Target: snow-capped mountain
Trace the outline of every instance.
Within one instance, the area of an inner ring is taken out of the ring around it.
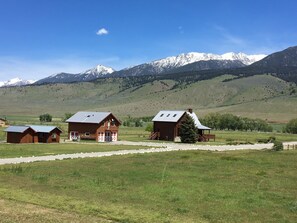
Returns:
[[[113,73],[115,70],[109,67],[106,67],[102,65],[97,65],[96,67],[88,70],[80,74],[83,74],[94,75],[98,77],[99,76],[105,76],[105,75]]]
[[[88,70],[87,71],[76,74],[66,73],[62,73],[54,74],[50,76],[43,79],[37,81],[35,84],[55,83],[63,83],[82,82],[91,81],[101,77],[104,77],[114,72],[113,68],[102,66],[104,65],[97,65],[96,67]]]
[[[11,79],[7,81],[1,82],[0,83],[0,87],[5,87],[18,86],[27,85],[31,84],[35,82],[35,80],[23,80],[17,77],[12,79]]]
[[[175,56],[173,56],[158,60],[128,68],[113,73],[112,76],[131,76],[152,75],[170,73],[174,72],[176,68],[180,68],[187,65],[201,61],[207,62],[208,61],[236,61],[237,66],[239,61],[245,66],[249,65],[266,57],[267,56],[262,54],[258,55],[247,55],[243,53],[235,53],[231,52],[220,55],[208,53],[189,52],[191,53],[185,53]],[[231,66],[227,67],[225,62],[221,64],[224,65],[221,69],[226,68],[234,68],[233,63],[227,63]],[[216,69],[219,69],[221,67],[217,66],[221,63],[216,62]],[[208,69],[214,69],[210,65]]]

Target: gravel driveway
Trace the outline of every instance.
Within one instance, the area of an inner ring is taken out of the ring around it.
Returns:
[[[174,143],[164,143],[142,142],[118,141],[111,144],[118,145],[150,146],[154,148],[147,149],[131,150],[125,150],[105,152],[97,152],[83,153],[67,154],[53,155],[32,157],[28,157],[10,158],[0,159],[0,165],[8,164],[12,164],[27,163],[39,161],[47,161],[69,159],[81,158],[96,157],[103,157],[117,155],[138,154],[158,152],[178,151],[195,150],[223,151],[238,150],[254,150],[271,149],[273,145],[272,143],[264,144],[242,145],[205,145]],[[286,148],[287,144],[293,145],[297,146],[297,142],[292,142],[288,143],[284,143],[284,147]]]

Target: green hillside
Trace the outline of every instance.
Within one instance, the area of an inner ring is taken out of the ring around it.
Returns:
[[[273,121],[285,122],[297,115],[297,102],[296,85],[269,75],[260,75],[237,79],[230,75],[224,75],[213,79],[194,82],[193,83],[174,79],[153,79],[140,80],[115,78],[105,79],[101,79],[96,82],[90,83],[58,84],[12,88],[0,88],[0,115],[38,115],[44,113],[49,113],[55,116],[62,116],[67,112],[75,112],[80,110],[111,111],[120,117],[129,116],[151,116],[161,109],[185,109],[191,107],[201,116],[211,112],[226,112],[249,117],[266,119]]]

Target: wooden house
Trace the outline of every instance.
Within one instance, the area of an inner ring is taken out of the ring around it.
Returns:
[[[95,140],[98,142],[109,142],[118,140],[118,133],[119,127],[121,123],[111,112],[78,112],[65,121],[68,123],[68,138],[73,141],[76,141],[81,139],[88,140]]]
[[[215,141],[215,135],[211,135],[210,132],[211,128],[208,127],[201,124],[197,116],[192,110],[192,109],[187,110],[189,111],[176,111],[164,110],[159,112],[153,119],[153,131],[150,137],[150,139],[156,139],[165,140],[176,141],[179,139],[180,133],[180,127],[186,115],[189,115],[194,121],[195,125],[197,129],[197,137],[198,141],[209,141],[209,139],[214,139]],[[205,133],[205,131],[208,131],[208,134]]]
[[[60,135],[62,131],[57,127],[55,126],[45,126],[35,125],[31,125],[29,126],[10,126],[4,130],[7,134],[7,143],[59,143],[60,141]]]
[[[7,120],[3,118],[0,118],[0,127],[3,127],[7,125]]]

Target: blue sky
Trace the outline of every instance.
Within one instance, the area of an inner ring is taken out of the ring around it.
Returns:
[[[201,52],[222,54],[228,52],[243,52],[249,54],[267,54],[297,45],[297,1],[293,0],[216,0],[121,0],[0,0],[0,82],[15,77],[26,79],[39,79],[58,72],[70,72],[77,73],[100,64],[119,69],[162,58],[188,52]]]

